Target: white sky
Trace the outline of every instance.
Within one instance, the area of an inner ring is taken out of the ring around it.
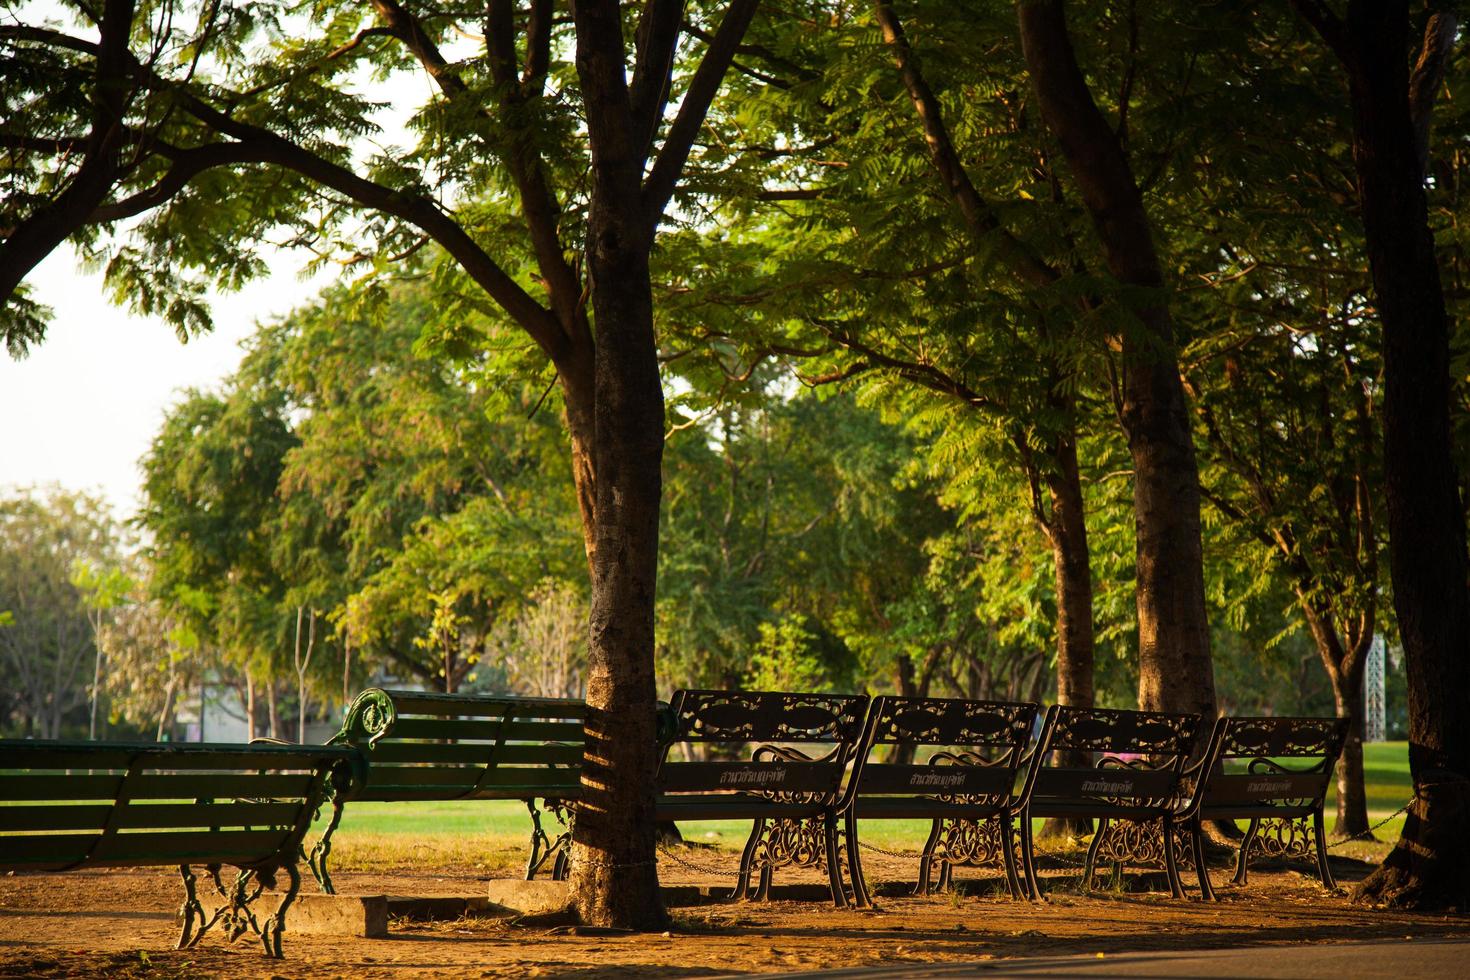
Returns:
[[[129,517],[138,505],[140,476],[137,464],[161,425],[165,413],[185,387],[211,388],[240,363],[240,341],[251,333],[256,322],[268,320],[308,301],[326,282],[302,282],[291,256],[273,258],[273,275],[235,293],[212,298],[215,332],[182,344],[170,326],[158,319],[136,317],[104,298],[100,275],[81,272],[69,247],[50,256],[27,280],[34,288],[33,297],[56,312],[45,340],[26,359],[15,361],[0,348],[0,494],[16,486],[56,483],[68,489],[98,492],[114,506],[119,517]]]

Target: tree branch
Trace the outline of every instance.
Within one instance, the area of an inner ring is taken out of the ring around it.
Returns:
[[[704,120],[729,65],[755,13],[760,0],[732,0],[689,85],[674,121],[670,126],[662,147],[643,185],[642,206],[650,233],[657,227],[689,155],[695,137]]]
[[[939,103],[919,68],[901,24],[890,0],[877,0],[874,7],[875,15],[907,91],[919,117],[932,160],[973,237],[997,236],[1001,244],[999,252],[1012,270],[1034,286],[1047,286],[1057,281],[1059,274],[1036,256],[1002,224],[992,208],[980,195],[963,166],[943,119]]]

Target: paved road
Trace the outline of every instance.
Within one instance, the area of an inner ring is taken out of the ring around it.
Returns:
[[[1404,940],[1367,943],[1339,943],[1284,947],[1263,946],[1199,951],[1121,953],[1104,956],[1029,957],[960,963],[932,964],[908,963],[874,967],[763,975],[762,980],[944,980],[1014,978],[1044,979],[1112,977],[1175,978],[1294,980],[1428,980],[1470,977],[1470,940]]]

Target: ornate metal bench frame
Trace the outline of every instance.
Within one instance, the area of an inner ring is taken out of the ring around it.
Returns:
[[[1200,715],[1089,708],[1055,705],[1048,709],[1037,749],[1038,764],[1032,767],[1022,794],[1022,842],[1029,893],[1034,900],[1040,893],[1035,867],[1032,818],[1085,817],[1099,821],[1084,864],[1084,888],[1091,888],[1093,872],[1099,857],[1117,866],[1163,866],[1174,898],[1184,897],[1178,869],[1182,855],[1175,823],[1182,804],[1181,788],[1189,770],[1185,769],[1200,728]],[[1051,762],[1052,752],[1101,754],[1090,767],[1077,767]]]
[[[1233,884],[1245,884],[1253,851],[1269,857],[1309,858],[1314,850],[1317,875],[1326,889],[1336,887],[1327,861],[1323,817],[1325,798],[1348,731],[1349,719],[1282,717],[1224,717],[1216,721],[1197,790],[1180,817],[1192,840],[1194,861],[1203,898],[1216,899],[1203,851],[1204,821],[1249,819],[1250,824],[1240,845]],[[1300,768],[1277,760],[1314,760]]]
[[[1036,757],[1027,751],[1039,708],[1033,703],[883,696],[876,699],[869,711],[861,749],[843,806],[849,867],[857,905],[872,905],[861,864],[858,828],[863,820],[891,818],[931,818],[933,822],[921,856],[915,894],[930,894],[937,862],[939,888],[949,887],[954,865],[1002,865],[1011,897],[1021,898],[1015,826],[1019,800],[1016,790],[1017,775]],[[923,763],[876,762],[871,755],[879,745],[939,749]]]
[[[849,904],[840,873],[845,856],[837,817],[844,772],[858,750],[868,698],[863,695],[834,695],[769,692],[682,690],[675,693],[670,712],[673,722],[657,774],[658,797],[655,810],[656,820],[753,819],[752,832],[744,847],[732,899],[767,899],[775,868],[790,866],[825,870],[834,904],[843,907]],[[670,757],[675,745],[710,743],[730,754],[741,754],[754,744],[747,758],[690,762]],[[829,749],[815,756],[809,750],[823,744]]]

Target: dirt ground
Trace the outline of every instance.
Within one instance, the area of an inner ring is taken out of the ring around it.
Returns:
[[[1012,901],[1002,893],[882,898],[876,911],[845,911],[814,902],[712,904],[672,910],[673,928],[663,935],[591,935],[485,917],[439,922],[392,921],[390,938],[372,940],[285,933],[285,960],[269,960],[248,936],[228,946],[214,933],[193,950],[175,951],[175,914],[183,893],[176,873],[162,870],[81,871],[63,875],[0,876],[0,977],[113,977],[163,979],[196,977],[350,977],[354,980],[427,976],[596,978],[617,977],[704,977],[882,964],[922,963],[1025,956],[1311,943],[1350,940],[1470,936],[1470,917],[1395,913],[1352,905],[1343,891],[1327,893],[1309,876],[1290,870],[1253,872],[1249,886],[1220,888],[1222,902],[1175,901],[1165,893],[1112,890],[1083,895],[1059,868],[1043,903]],[[411,895],[482,895],[486,875],[453,867],[420,866],[388,874],[343,873],[337,881],[343,893]],[[869,880],[899,881],[913,872],[912,862],[875,858],[868,862]],[[1369,868],[1356,861],[1333,862],[1342,882],[1349,885]],[[700,873],[673,865],[662,876],[667,883],[699,881]],[[777,882],[816,879],[782,874]],[[1223,869],[1216,876],[1217,888],[1230,877]],[[973,872],[991,884],[994,874]]]

